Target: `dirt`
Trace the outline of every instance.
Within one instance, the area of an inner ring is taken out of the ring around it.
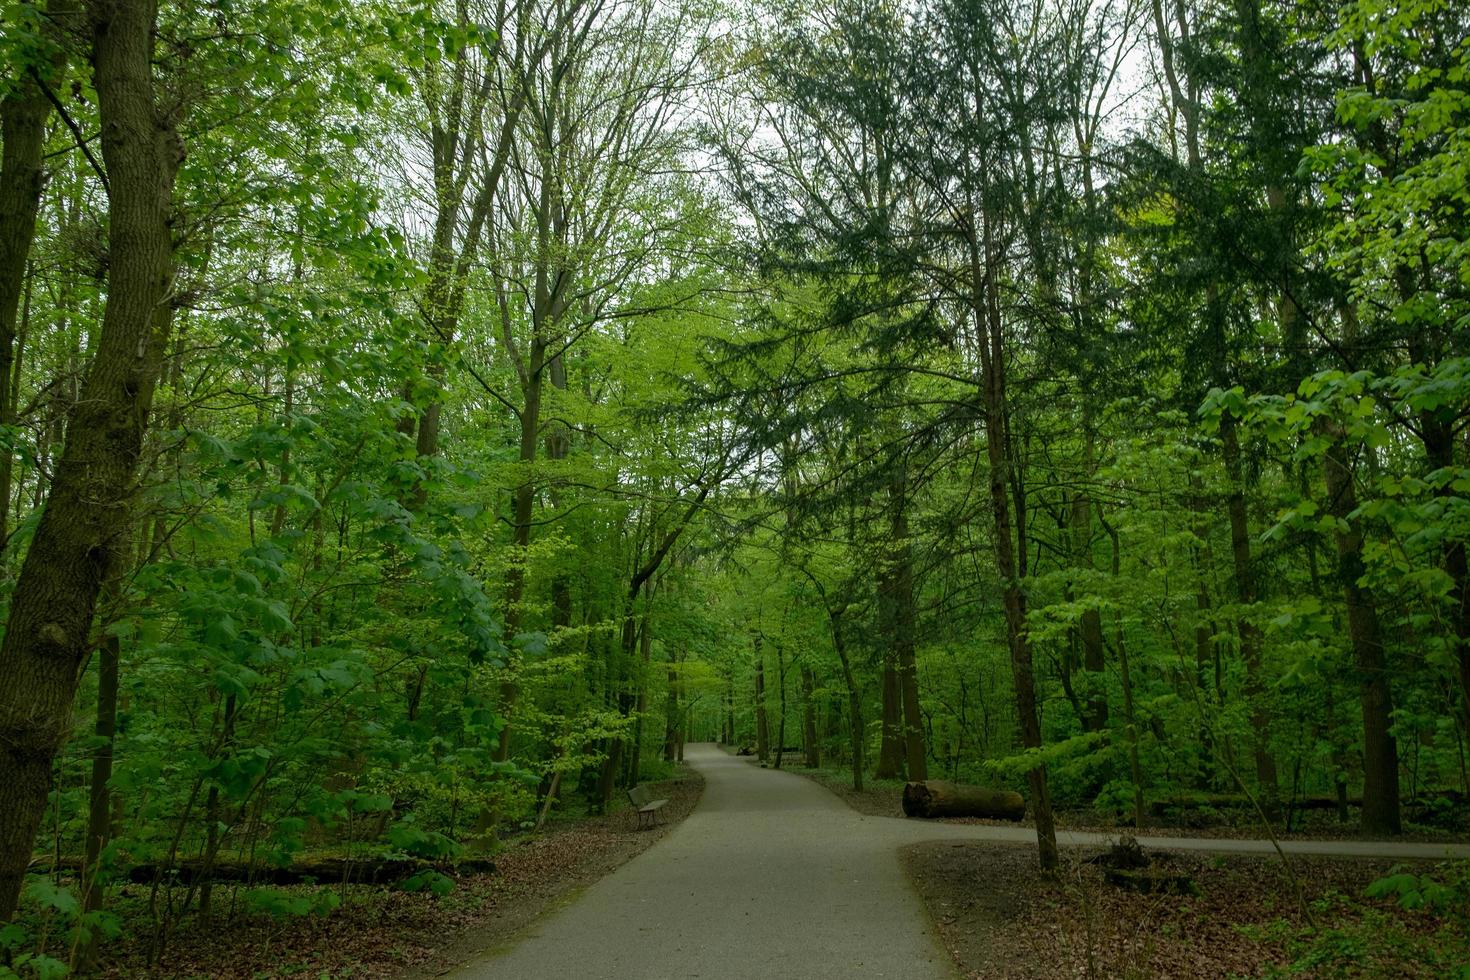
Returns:
[[[142,889],[133,888],[116,903],[124,925],[123,938],[106,948],[98,974],[108,977],[207,977],[259,980],[298,975],[413,980],[438,976],[482,952],[502,944],[545,913],[569,901],[589,885],[655,844],[692,811],[703,789],[703,778],[690,769],[680,779],[650,785],[670,801],[660,812],[661,823],[652,830],[634,830],[632,816],[625,808],[607,816],[577,819],[513,842],[496,856],[496,873],[462,877],[447,896],[370,886],[277,888],[270,891],[291,897],[318,896],[329,891],[339,894],[343,903],[328,914],[279,917],[245,910],[243,897],[221,885],[215,898],[222,920],[205,929],[192,918],[170,939],[164,961],[151,967],[146,958],[147,927]]]
[[[1035,848],[1004,844],[937,842],[906,847],[903,860],[944,944],[965,976],[982,980],[1039,980],[1066,977],[1216,978],[1276,976],[1410,978],[1444,977],[1470,953],[1466,937],[1451,913],[1403,910],[1391,901],[1364,898],[1365,887],[1392,870],[1389,862],[1348,859],[1293,859],[1307,913],[1297,898],[1297,887],[1275,859],[1154,853],[1149,874],[1192,881],[1197,895],[1139,894],[1107,884],[1102,866],[1086,862],[1099,851],[1066,853],[1063,867],[1054,875],[1043,874],[1036,865]]]

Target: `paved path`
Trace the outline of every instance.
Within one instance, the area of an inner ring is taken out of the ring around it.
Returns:
[[[664,840],[587,889],[573,904],[535,923],[510,950],[472,964],[454,977],[529,980],[712,978],[716,980],[843,980],[847,978],[896,978],[934,980],[953,976],[950,957],[935,941],[926,916],[899,863],[896,840],[887,826],[901,821],[861,816],[820,785],[795,774],[760,769],[708,745],[689,745],[685,756],[706,778],[705,792],[695,811]]]
[[[899,847],[924,840],[951,839],[1035,842],[1034,831],[1024,828],[935,824],[859,815],[835,796],[804,776],[758,768],[708,745],[690,745],[685,758],[706,777],[705,793],[695,812],[661,842],[587,889],[573,904],[533,924],[505,951],[477,960],[453,975],[461,980],[658,980],[700,977],[718,980],[843,980],[856,977],[937,980],[954,976],[949,957],[936,942],[924,911],[899,864]],[[1282,844],[1290,853],[1413,858],[1470,857],[1470,845],[1293,841]],[[1144,846],[1232,853],[1272,853],[1270,842],[1141,836]],[[1100,844],[1110,838],[1102,834],[1065,832],[1058,835],[1063,845]]]

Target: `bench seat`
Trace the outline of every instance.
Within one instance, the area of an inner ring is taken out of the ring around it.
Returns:
[[[629,790],[627,794],[629,801],[633,808],[638,828],[642,828],[646,824],[650,829],[656,824],[659,810],[669,802],[667,799],[653,799],[651,791],[644,785],[640,784]]]

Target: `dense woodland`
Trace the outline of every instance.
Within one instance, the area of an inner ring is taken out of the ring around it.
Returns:
[[[367,0],[8,0],[0,40],[0,602],[0,923],[0,948],[23,976],[80,966],[120,928],[109,910],[118,881],[152,882],[148,913],[158,956],[181,921],[219,916],[214,868],[279,869],[312,854],[452,863],[494,851],[504,836],[621,802],[623,788],[668,772],[687,739],[747,745],[776,766],[791,752],[863,780],[944,778],[1023,791],[1045,868],[1057,863],[1053,811],[1124,826],[1210,804],[1274,832],[1314,805],[1376,837],[1453,820],[1470,787],[1470,14],[1448,0],[759,0]],[[26,930],[40,909],[75,930],[69,952],[35,957]],[[412,886],[447,889],[449,878],[425,869]]]

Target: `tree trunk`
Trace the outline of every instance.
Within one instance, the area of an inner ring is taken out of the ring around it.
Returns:
[[[651,660],[651,615],[646,609],[639,626],[639,662],[634,672],[636,686],[634,736],[629,763],[628,785],[636,785],[641,775],[644,727],[648,706],[648,692],[647,688],[648,666]]]
[[[1347,611],[1349,637],[1359,678],[1363,725],[1364,779],[1362,829],[1368,833],[1397,835],[1401,830],[1397,745],[1392,730],[1393,699],[1376,605],[1363,585],[1362,532],[1353,513],[1357,508],[1353,472],[1339,426],[1329,422],[1318,426],[1331,439],[1324,461],[1329,513],[1338,520],[1334,536],[1338,560],[1338,573]]]
[[[839,659],[848,696],[853,788],[857,791],[863,790],[865,733],[862,713],[862,701],[847,652],[841,625],[843,609],[829,613],[834,649]]]
[[[809,768],[819,768],[821,764],[821,751],[816,722],[815,687],[814,674],[810,666],[803,664],[801,668],[801,675],[803,691],[803,728],[805,765]]]
[[[1043,745],[1035,688],[1034,670],[1026,622],[1025,599],[1021,587],[1013,538],[1008,487],[1011,471],[1006,441],[1009,430],[999,285],[995,275],[999,261],[991,235],[989,215],[984,215],[984,257],[980,251],[981,242],[971,237],[971,268],[977,341],[981,353],[982,395],[985,414],[989,493],[992,515],[995,566],[1000,579],[1022,747],[1037,750]],[[1057,868],[1059,861],[1046,767],[1039,763],[1028,774],[1037,833],[1039,864],[1045,870]]]
[[[100,879],[100,857],[112,834],[112,794],[108,785],[112,776],[119,686],[120,642],[116,635],[109,633],[103,637],[98,650],[98,691],[94,734],[98,742],[93,755],[89,791],[88,827],[85,842],[85,858],[81,876],[82,899],[84,912],[94,912],[102,907],[104,891]],[[107,585],[113,599],[117,597],[116,579]]]
[[[1460,705],[1466,724],[1470,728],[1470,565],[1463,540],[1446,540],[1443,552],[1443,567],[1452,582],[1450,620],[1454,630],[1458,673]],[[1455,465],[1454,438],[1454,424],[1435,411],[1424,410],[1419,413],[1419,422],[1428,463],[1432,471],[1445,470]],[[1435,495],[1440,498],[1454,496],[1456,492],[1452,486],[1446,484],[1436,488]]]
[[[875,774],[876,779],[901,779],[904,775],[904,758],[905,744],[902,735],[901,683],[891,652],[885,657],[881,679],[882,687],[880,749],[878,764]]]
[[[779,709],[775,769],[781,769],[784,760],[787,711],[787,670],[783,646],[777,643],[776,648],[778,665]]]
[[[533,338],[523,388],[523,403],[520,414],[519,460],[524,466],[520,482],[513,494],[512,547],[503,603],[506,639],[511,641],[519,630],[522,618],[522,604],[535,495],[535,485],[530,470],[537,457],[540,420],[540,409],[544,367],[545,343],[538,338]],[[511,662],[505,666],[505,677],[500,684],[501,714],[504,720],[495,754],[496,761],[508,760],[512,730],[510,719],[518,694],[518,687],[514,678],[515,669],[513,652]]]
[[[553,631],[560,631],[570,626],[572,621],[572,594],[570,576],[564,571],[559,571],[552,580]],[[545,438],[545,452],[547,460],[553,464],[561,463],[569,455],[571,440],[567,427],[559,422],[552,425]],[[559,392],[566,392],[568,382],[564,355],[558,354],[549,361],[547,371],[552,387]],[[553,486],[549,494],[553,508],[560,510],[564,503],[562,494]]]
[[[1109,715],[1105,681],[1105,662],[1103,632],[1100,610],[1089,607],[1082,613],[1079,630],[1083,656],[1083,667],[1087,674],[1087,710],[1083,725],[1086,731],[1097,732],[1106,729]],[[1084,488],[1074,496],[1071,518],[1073,546],[1077,567],[1087,570],[1093,569],[1092,542],[1092,501]],[[1090,412],[1084,409],[1084,436],[1083,475],[1090,480],[1094,469],[1094,435]]]
[[[667,696],[665,716],[666,722],[663,756],[666,761],[674,761],[677,751],[681,707],[678,687],[679,677],[676,663],[671,661],[667,671]]]
[[[731,745],[736,743],[735,702],[735,691],[733,672],[727,679],[727,687],[725,698],[724,744]]]
[[[1272,816],[1279,810],[1280,794],[1276,764],[1270,750],[1271,719],[1267,704],[1262,661],[1263,638],[1259,627],[1249,619],[1257,599],[1247,516],[1243,468],[1235,418],[1228,413],[1222,414],[1219,428],[1226,471],[1230,486],[1227,502],[1237,600],[1243,609],[1238,622],[1238,632],[1246,676],[1245,693],[1251,711],[1256,775],[1263,811]]]
[[[50,785],[52,761],[68,734],[80,663],[86,655],[99,590],[118,565],[130,522],[139,458],[166,338],[156,334],[157,312],[168,302],[174,270],[170,226],[173,180],[183,153],[172,118],[158,112],[153,100],[152,58],[155,5],[149,0],[118,0],[91,5],[92,49],[102,151],[109,177],[109,264],[106,305],[95,352],[79,398],[69,412],[66,442],[16,585],[0,658],[0,922],[13,914]]]
[[[764,661],[761,636],[756,636],[754,640],[755,666],[755,704],[757,756],[761,762],[766,762],[769,752],[769,734],[765,692]]]
[[[885,591],[888,599],[892,643],[896,652],[901,706],[904,759],[908,779],[920,781],[927,779],[927,758],[922,717],[917,685],[915,618],[912,553],[908,537],[906,476],[902,475],[889,487],[891,512],[890,543],[892,554]]]
[[[222,842],[220,831],[223,825],[218,784],[212,784],[208,791],[205,810],[206,818],[206,847],[202,863],[202,872],[199,887],[198,917],[207,928],[212,918],[212,873]],[[216,764],[230,755],[233,748],[238,705],[237,697],[232,693],[225,698],[222,717],[222,731],[214,759]]]

